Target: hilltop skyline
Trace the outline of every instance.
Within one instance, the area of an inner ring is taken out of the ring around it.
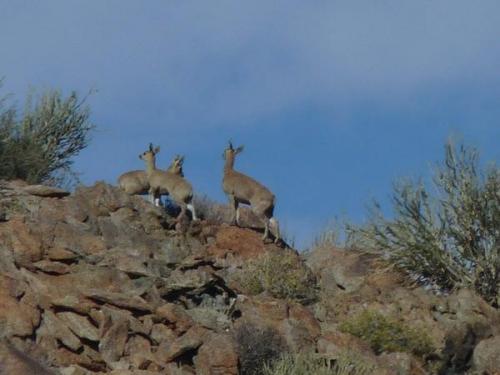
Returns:
[[[443,145],[449,136],[457,136],[480,150],[482,161],[499,160],[500,118],[500,53],[498,17],[500,2],[485,0],[479,5],[464,1],[397,3],[388,2],[318,2],[306,4],[294,1],[236,3],[225,1],[215,3],[151,1],[146,4],[129,1],[52,1],[42,3],[30,0],[0,4],[0,45],[5,52],[0,62],[0,76],[5,77],[1,94],[12,92],[20,108],[29,89],[60,88],[66,93],[74,89],[82,95],[92,89],[98,91],[89,97],[93,121],[97,126],[91,144],[74,161],[85,185],[101,179],[114,184],[121,173],[144,167],[138,156],[152,142],[161,146],[157,167],[166,168],[175,154],[185,154],[185,174],[198,192],[225,203],[221,186],[223,162],[221,154],[230,138],[236,146],[245,144],[245,150],[236,161],[236,168],[268,186],[277,196],[276,214],[285,232],[303,249],[334,216],[346,216],[358,223],[366,216],[365,205],[373,196],[385,202],[395,177],[430,175],[432,163],[443,159]]]

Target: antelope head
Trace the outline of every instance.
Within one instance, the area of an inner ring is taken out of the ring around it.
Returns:
[[[154,148],[152,143],[149,144],[149,149],[141,154],[139,156],[140,159],[146,162],[154,161],[155,159],[155,155],[160,152],[160,147],[158,146]]]
[[[244,147],[243,145],[240,146],[235,149],[234,148],[231,139],[228,143],[228,147],[224,150],[223,156],[224,160],[228,161],[228,160],[232,159],[233,161],[235,156],[243,151]]]

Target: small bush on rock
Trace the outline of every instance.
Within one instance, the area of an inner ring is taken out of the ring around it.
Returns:
[[[240,375],[262,375],[263,366],[268,365],[279,359],[282,353],[286,351],[286,347],[282,339],[277,332],[270,328],[257,327],[257,326],[250,324],[239,326],[234,334],[240,362]]]
[[[312,272],[299,257],[292,252],[279,252],[269,252],[254,260],[248,262],[244,265],[242,270],[236,277],[238,282],[245,292],[252,295],[256,295],[265,291],[276,298],[295,300],[304,303],[315,301],[317,293],[315,276]]]
[[[398,321],[387,318],[379,312],[369,310],[365,310],[357,315],[344,321],[340,326],[340,330],[344,332],[349,333],[369,343],[374,351],[378,354],[385,352],[409,352],[421,357],[424,357],[432,353],[434,349],[431,339],[426,332],[409,327]]]
[[[351,353],[346,352],[340,354],[338,358],[334,361],[327,360],[313,353],[293,355],[291,354],[286,354],[272,364],[264,366],[263,375],[353,375],[367,375],[374,374],[374,367],[366,363],[362,359]]]
[[[0,179],[23,179],[30,183],[43,183],[60,185],[64,183],[70,183],[76,181],[76,174],[71,170],[72,158],[88,146],[90,132],[95,126],[89,121],[90,111],[85,104],[85,99],[80,99],[76,93],[72,92],[68,97],[64,97],[59,91],[49,90],[37,98],[29,97],[23,114],[19,116],[16,109],[12,106],[6,106],[6,98],[0,98]]]
[[[393,194],[394,218],[386,219],[383,215],[379,204],[375,203],[371,221],[366,227],[353,230],[367,248],[382,252],[396,266],[423,281],[445,289],[467,286],[473,289],[494,306],[500,305],[500,170],[494,164],[481,170],[478,160],[478,152],[474,149],[463,146],[455,147],[451,142],[445,146],[445,159],[443,164],[438,166],[434,176],[432,190],[421,182],[408,180],[396,185]]]

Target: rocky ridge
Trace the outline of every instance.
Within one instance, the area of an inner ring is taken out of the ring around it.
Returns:
[[[72,194],[45,186],[31,186],[15,181],[0,184],[0,374],[172,374],[239,374],[243,359],[237,333],[242,327],[270,328],[282,339],[284,347],[293,352],[312,351],[332,360],[346,350],[353,351],[375,367],[380,374],[423,374],[429,371],[422,360],[407,353],[383,353],[377,356],[365,342],[338,329],[339,322],[364,309],[375,309],[427,330],[437,348],[434,361],[440,364],[440,373],[461,373],[472,370],[493,375],[498,368],[498,343],[500,332],[500,313],[468,290],[463,290],[448,296],[437,296],[422,288],[409,285],[399,273],[382,267],[375,256],[359,252],[321,247],[307,256],[307,263],[318,279],[319,299],[309,306],[272,297],[268,294],[248,295],[232,276],[238,273],[246,262],[271,251],[298,257],[295,251],[260,242],[261,234],[255,231],[206,221],[186,223],[177,232],[169,216],[140,197],[129,196],[115,187],[100,182],[91,187],[80,187]]]

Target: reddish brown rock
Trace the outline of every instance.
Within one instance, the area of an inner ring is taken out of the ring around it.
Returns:
[[[349,334],[336,331],[331,331],[323,334],[317,341],[317,349],[319,353],[330,358],[337,358],[338,355],[346,351],[352,350],[354,352],[362,354],[363,356],[375,359],[375,356],[368,343],[365,342],[360,339]]]
[[[28,336],[32,335],[35,326],[39,325],[40,319],[40,314],[36,306],[20,301],[16,298],[18,282],[5,276],[0,276],[0,327],[2,327],[2,334],[8,337],[16,335],[17,336]]]
[[[178,305],[172,303],[168,303],[158,307],[155,311],[155,316],[161,320],[165,320],[169,323],[171,323],[172,327],[178,335],[183,333],[187,331],[193,324],[191,317],[185,311],[185,310]]]
[[[196,368],[197,374],[204,375],[238,375],[238,357],[235,344],[231,336],[222,334],[212,334],[199,349],[198,353],[194,359],[194,363]]]
[[[241,312],[241,321],[238,321],[238,325],[249,323],[257,327],[269,327],[278,332],[284,339],[291,350],[297,352],[314,348],[316,340],[320,333],[320,326],[309,309],[299,304],[263,296],[258,296],[251,298],[240,298],[234,307]]]
[[[492,374],[496,373],[500,373],[500,335],[498,335],[493,337],[483,340],[475,347],[472,360],[473,364],[473,368],[477,373]]]
[[[17,348],[9,342],[3,340],[0,343],[0,374],[25,375],[31,375],[35,374],[40,375],[55,375],[56,373],[48,369],[48,367],[40,361],[36,360]]]
[[[314,316],[312,312],[308,307],[298,304],[291,304],[289,310],[289,319],[297,321],[301,323],[305,328],[313,339],[316,340],[321,333],[321,328],[319,323]]]
[[[109,305],[104,305],[98,310],[92,310],[90,315],[94,321],[98,322],[100,329],[101,335],[108,329],[112,322],[123,320],[127,320],[129,325],[129,329],[131,333],[135,333],[145,335],[150,335],[151,329],[148,323],[145,323],[138,319],[134,317],[131,311],[126,309],[119,308],[115,306]]]
[[[50,260],[59,261],[64,261],[76,259],[78,256],[78,254],[64,248],[58,247],[51,247],[47,252],[47,256]]]
[[[90,314],[91,310],[99,306],[93,301],[84,297],[83,295],[67,295],[63,297],[52,298],[50,302],[51,306],[58,308],[68,309],[81,314]]]
[[[319,282],[323,290],[327,291],[333,295],[337,293],[348,293],[358,290],[364,282],[366,278],[370,273],[369,271],[375,256],[359,252],[342,250],[330,247],[319,247],[307,257],[307,263],[319,277]]]
[[[88,232],[87,228],[73,225],[63,222],[58,222],[54,230],[53,246],[57,248],[62,248],[81,255],[88,255],[97,254],[107,249],[106,245],[102,237]]]
[[[160,363],[168,363],[178,358],[187,353],[192,352],[199,348],[203,343],[203,338],[207,331],[200,329],[196,328],[192,328],[183,335],[175,340],[171,343],[160,344],[156,353],[155,356]]]
[[[384,353],[377,358],[380,365],[380,367],[390,374],[401,375],[425,375],[429,373],[423,368],[421,363],[414,357],[410,354],[406,353]]]
[[[54,313],[49,310],[45,310],[43,316],[42,324],[39,330],[39,335],[47,335],[56,338],[62,342],[66,346],[74,351],[78,351],[82,346],[82,344],[76,335],[70,330],[68,326],[61,321]]]
[[[68,367],[72,365],[77,365],[88,369],[93,372],[104,371],[106,370],[106,364],[100,360],[95,360],[85,352],[78,354],[64,347],[60,347],[55,349],[48,354],[49,359],[58,367]]]
[[[42,185],[29,185],[21,189],[26,193],[33,195],[42,197],[57,198],[61,198],[69,195],[70,193],[62,189],[54,187]]]
[[[230,255],[234,255],[246,260],[247,259],[254,259],[261,255],[266,251],[266,247],[259,236],[256,236],[254,231],[248,229],[244,229],[233,226],[222,225],[217,232],[214,243],[208,248],[208,253],[218,258],[226,258]]]
[[[70,272],[70,267],[64,263],[48,261],[49,260],[42,260],[32,264],[37,269],[47,273],[58,274],[66,274]]]
[[[132,335],[129,339],[126,345],[124,354],[129,357],[129,361],[133,368],[138,369],[144,369],[148,367],[150,363],[154,358],[151,349],[151,344],[149,340],[142,336],[138,335]]]
[[[103,332],[102,337],[99,344],[99,352],[101,353],[102,357],[108,364],[118,361],[122,356],[124,352],[128,336],[129,321],[125,319],[121,319],[111,323],[110,327]]]
[[[86,290],[85,294],[87,297],[99,301],[109,303],[113,305],[127,309],[131,309],[135,310],[151,312],[153,308],[149,303],[142,298],[136,295],[128,294],[124,293],[106,292],[96,289]]]
[[[30,225],[26,223],[24,219],[20,217],[16,217],[5,223],[0,223],[0,243],[12,252],[17,263],[30,268],[32,262],[36,262],[42,259],[43,253],[42,241],[40,235],[35,232]]]
[[[151,331],[150,338],[157,344],[159,344],[163,342],[167,342],[169,343],[174,341],[178,336],[173,330],[164,324],[158,323],[160,324],[154,324]]]
[[[98,328],[89,321],[87,317],[71,312],[62,312],[55,315],[64,323],[65,323],[72,332],[79,337],[93,341],[99,341],[99,333]]]

